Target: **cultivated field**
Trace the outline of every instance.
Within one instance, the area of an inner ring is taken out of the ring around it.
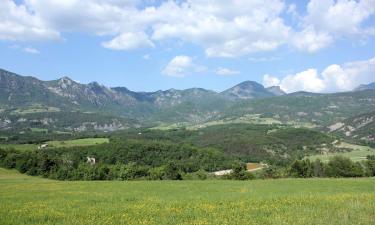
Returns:
[[[374,224],[375,206],[375,179],[296,179],[241,181],[162,181],[158,182],[144,181],[122,182],[118,181],[86,182],[65,182],[49,180],[21,175],[14,171],[0,169],[0,224],[175,224],[326,224]]]

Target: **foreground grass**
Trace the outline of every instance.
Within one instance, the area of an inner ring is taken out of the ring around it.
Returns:
[[[49,141],[45,143],[50,147],[47,148],[73,147],[90,146],[99,144],[108,143],[110,139],[106,138],[85,138],[81,139],[78,139],[62,141]],[[35,144],[0,144],[0,148],[13,148],[17,150],[24,151],[37,150],[39,145]]]
[[[65,182],[49,180],[21,175],[14,171],[0,169],[0,224],[279,224],[374,224],[375,206],[375,179],[315,179],[305,180],[299,179],[240,181],[164,181],[156,182],[146,181],[124,182],[117,181],[91,182]]]

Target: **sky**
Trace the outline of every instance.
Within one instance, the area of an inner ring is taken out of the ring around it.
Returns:
[[[199,87],[220,91],[247,80],[257,81],[265,86],[280,86],[285,92],[306,91],[326,93],[351,90],[361,84],[375,82],[375,0],[191,0],[0,0],[0,68],[24,75],[34,76],[42,80],[51,80],[66,76],[81,83],[98,82],[110,87],[123,86],[135,91],[150,91]]]

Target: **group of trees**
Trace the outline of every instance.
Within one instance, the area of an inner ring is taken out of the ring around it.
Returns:
[[[336,156],[325,163],[319,160],[311,161],[307,159],[297,160],[288,164],[273,164],[268,161],[269,167],[255,173],[247,173],[244,159],[235,154],[231,154],[220,148],[203,147],[207,143],[196,143],[195,145],[181,142],[174,143],[170,140],[176,140],[171,133],[159,133],[159,135],[166,135],[162,138],[146,138],[122,139],[116,136],[108,143],[94,146],[78,147],[44,149],[32,151],[17,151],[13,149],[0,149],[0,166],[8,168],[15,168],[24,173],[62,180],[122,180],[145,179],[157,180],[204,179],[212,177],[211,172],[231,168],[233,172],[221,178],[243,180],[260,178],[265,179],[270,178],[293,177],[305,178],[316,177],[352,177],[375,176],[375,157],[370,155],[366,161],[354,162],[347,158]],[[212,128],[215,132],[207,131],[199,135],[207,137],[209,141],[216,140],[220,146],[220,140],[211,135],[221,133]],[[282,138],[289,135],[291,131],[284,130],[273,133],[271,137]],[[188,130],[177,134],[183,139]],[[87,157],[95,158],[95,163],[88,162]],[[321,139],[327,138],[314,133],[316,138]],[[244,129],[243,127],[233,126],[232,129]],[[294,146],[299,145],[298,141],[294,140]],[[154,133],[144,135],[154,136]],[[190,139],[194,140],[194,134]],[[250,131],[245,132],[253,132],[250,126]]]
[[[264,179],[287,178],[309,178],[330,177],[335,178],[344,177],[371,177],[375,176],[375,156],[368,156],[367,159],[360,162],[354,162],[350,159],[342,156],[335,156],[325,163],[318,159],[314,161],[308,160],[310,159],[296,160],[288,166],[281,166],[271,165],[259,171],[252,173],[246,171],[246,165],[242,163],[235,163],[232,167],[232,173],[224,176],[225,179],[245,180],[252,179]]]
[[[315,177],[354,177],[375,176],[375,160],[369,157],[368,156],[368,160],[360,162],[354,162],[348,158],[340,156],[335,156],[325,163],[318,159],[314,161],[310,161],[309,159],[297,160],[291,164],[289,172],[289,176],[294,177],[304,178]]]
[[[214,177],[207,171],[207,167],[201,165],[202,161],[197,160],[188,162],[186,158],[178,160],[167,159],[159,164],[150,165],[131,161],[122,163],[118,161],[112,164],[105,160],[92,164],[78,157],[72,157],[72,153],[59,154],[44,151],[20,152],[0,149],[0,166],[8,168],[14,168],[29,175],[40,176],[61,180],[132,180],[137,179],[160,180],[203,179]],[[319,160],[311,161],[309,159],[297,160],[287,167],[271,166],[255,173],[250,173],[246,171],[246,164],[236,161],[226,162],[226,165],[230,164],[233,172],[220,178],[225,179],[243,180],[291,177],[301,178],[324,177],[354,177],[375,176],[375,159],[368,156],[368,160],[360,162],[354,162],[347,158],[339,156],[335,156],[326,163]],[[193,168],[191,163],[195,163],[197,166]]]
[[[168,179],[177,180],[182,179],[184,175],[197,173],[196,177],[204,177],[201,171],[214,171],[224,169],[232,164],[231,157],[227,157],[221,152],[217,150],[209,148],[200,148],[187,145],[174,144],[169,142],[155,141],[129,141],[114,140],[109,143],[95,146],[83,147],[76,147],[56,149],[44,149],[32,151],[17,151],[13,149],[0,149],[0,166],[8,168],[17,168],[20,172],[32,175],[38,175],[50,178],[62,180],[115,180],[150,179]],[[86,157],[95,158],[95,163],[89,163]]]

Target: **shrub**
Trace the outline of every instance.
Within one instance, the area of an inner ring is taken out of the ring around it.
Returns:
[[[365,164],[366,168],[366,174],[369,176],[375,176],[375,160],[367,160]]]
[[[163,179],[172,180],[182,180],[182,176],[179,169],[176,164],[177,163],[171,162],[169,162],[165,167],[165,172],[163,178]]]
[[[336,157],[331,158],[328,163],[326,168],[326,172],[327,176],[332,177],[360,177],[364,175],[364,172],[362,166],[358,163],[354,163],[348,158],[340,156],[334,156]]]
[[[307,160],[296,160],[291,166],[290,171],[290,175],[294,177],[298,177],[305,178],[312,177],[313,173],[313,167],[309,159],[305,159]]]

